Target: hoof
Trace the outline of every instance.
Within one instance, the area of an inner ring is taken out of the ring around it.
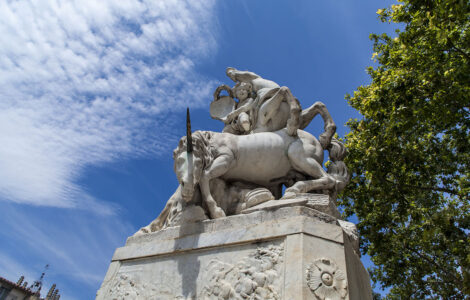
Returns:
[[[297,193],[290,191],[291,192],[287,191],[286,191],[281,199],[291,199],[296,197]]]
[[[225,213],[224,212],[221,208],[217,207],[214,211],[213,216],[214,219],[219,218],[226,217]]]
[[[293,128],[289,129],[289,127],[287,131],[290,136],[296,136],[296,133],[297,129]]]
[[[299,122],[292,119],[289,119],[287,122],[287,133],[291,136],[296,136],[297,134],[297,129],[299,129]]]
[[[298,127],[295,127],[287,126],[287,131],[288,135],[296,137],[294,136],[297,136],[297,131]]]

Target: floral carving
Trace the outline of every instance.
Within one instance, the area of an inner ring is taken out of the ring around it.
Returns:
[[[346,277],[343,271],[339,269],[337,265],[330,259],[323,258],[315,261],[307,268],[307,282],[309,287],[317,298],[323,300],[337,300],[345,299],[348,292],[347,289],[347,284]]]

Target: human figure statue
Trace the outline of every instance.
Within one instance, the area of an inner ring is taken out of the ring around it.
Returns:
[[[265,79],[255,73],[248,71],[240,71],[234,68],[229,67],[226,71],[227,76],[233,80],[236,84],[232,90],[239,101],[237,109],[227,116],[227,120],[222,120],[227,124],[239,117],[245,119],[244,124],[242,128],[241,134],[263,132],[272,132],[287,127],[288,134],[294,136],[300,125],[300,119],[301,107],[298,101],[287,87],[281,87],[276,83],[270,80]],[[248,125],[247,116],[249,119],[251,130],[247,130]],[[250,94],[255,94],[254,100]],[[233,133],[237,133],[236,129]]]
[[[252,93],[252,85],[246,82],[242,82],[237,86],[233,88],[234,93],[236,97],[239,101],[235,106],[235,110],[230,113],[222,120],[226,125],[222,132],[226,132],[234,134],[246,134],[250,132],[252,128],[252,121],[250,119],[254,112],[253,112],[255,101],[256,100],[251,97]]]
[[[349,175],[343,160],[347,152],[343,144],[332,137],[336,130],[336,126],[325,105],[318,101],[303,111],[298,101],[287,87],[283,87],[252,72],[227,68],[226,74],[237,84],[232,88],[226,85],[219,86],[214,93],[214,99],[210,107],[211,116],[224,122],[225,126],[222,133],[207,131],[196,131],[192,135],[189,118],[189,110],[187,117],[187,136],[182,138],[174,152],[174,168],[180,185],[158,218],[146,227],[142,228],[138,234],[146,233],[184,222],[217,218],[239,213],[245,209],[271,199],[287,199],[312,191],[327,191],[333,199],[343,189],[349,180]],[[324,132],[317,138],[304,130],[318,113],[324,121]],[[329,150],[331,163],[327,171],[323,169],[324,150]],[[228,96],[220,96],[222,89],[227,92]],[[287,187],[282,195],[282,186]]]

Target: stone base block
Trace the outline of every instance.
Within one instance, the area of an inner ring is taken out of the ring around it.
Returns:
[[[334,217],[305,206],[288,206],[274,209],[253,211],[253,212],[220,219],[203,221],[170,228],[157,232],[128,238],[126,245],[116,250],[103,283],[97,294],[97,299],[266,299],[372,299],[369,277],[342,228]]]
[[[305,206],[334,217],[339,218],[340,214],[331,198],[327,195],[321,194],[316,194],[306,193],[304,194],[299,194],[296,198],[288,199],[271,200],[243,210],[242,213],[250,213],[255,211],[266,210],[270,210],[277,209],[282,207],[297,206]]]

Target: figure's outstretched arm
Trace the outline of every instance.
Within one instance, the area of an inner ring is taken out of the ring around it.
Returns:
[[[255,79],[260,78],[262,78],[260,76],[252,72],[248,71],[241,71],[231,67],[228,67],[226,71],[227,76],[230,78],[235,82],[249,82]]]
[[[240,114],[244,112],[246,112],[252,109],[254,102],[254,100],[252,99],[247,103],[246,103],[240,107],[228,114],[226,118],[222,121],[226,124],[229,123],[235,119]]]

